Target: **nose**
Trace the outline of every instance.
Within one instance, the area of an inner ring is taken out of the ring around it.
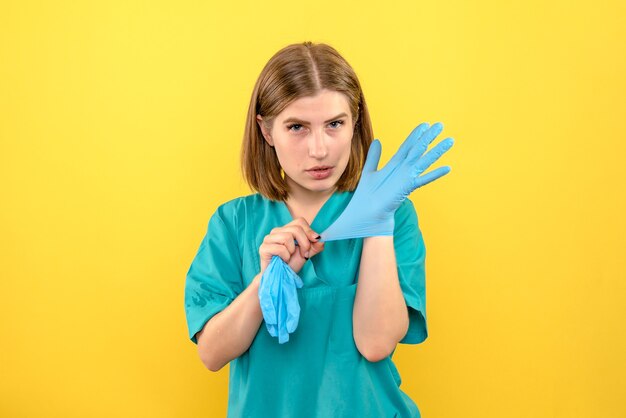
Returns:
[[[326,142],[327,140],[326,136],[323,131],[314,131],[310,137],[308,142],[309,156],[318,159],[322,159],[326,157],[328,150]]]

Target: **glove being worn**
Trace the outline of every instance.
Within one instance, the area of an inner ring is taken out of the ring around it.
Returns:
[[[422,123],[414,129],[384,168],[377,172],[381,151],[381,145],[378,139],[374,140],[370,146],[360,179],[352,199],[339,217],[321,235],[320,242],[344,239],[393,235],[395,211],[408,196],[414,190],[441,177],[451,171],[449,166],[440,167],[420,177],[422,173],[453,145],[453,138],[447,138],[439,143],[423,156],[428,146],[443,129],[442,123],[435,123],[431,127],[426,123]]]

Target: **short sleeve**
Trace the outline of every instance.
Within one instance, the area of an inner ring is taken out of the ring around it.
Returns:
[[[226,208],[222,204],[210,218],[206,233],[194,258],[186,276],[184,297],[185,301],[185,311],[188,329],[188,335],[192,342],[197,343],[195,334],[216,314],[228,306],[243,289],[243,283],[241,269],[242,263],[235,233],[234,216],[228,214]]]
[[[396,211],[394,216],[394,246],[398,270],[398,275],[401,287],[409,312],[409,325],[407,334],[399,343],[414,344],[422,343],[428,336],[427,329],[425,303],[425,258],[426,252],[422,234],[419,228],[417,215],[412,201],[407,198]]]

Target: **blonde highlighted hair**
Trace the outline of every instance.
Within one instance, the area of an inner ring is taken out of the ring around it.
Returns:
[[[243,177],[251,188],[271,200],[285,201],[288,196],[288,187],[281,174],[281,168],[275,150],[265,140],[256,118],[257,113],[262,116],[265,127],[269,130],[276,116],[282,112],[291,102],[301,97],[314,96],[324,89],[343,93],[347,97],[354,124],[354,131],[348,165],[337,183],[337,191],[353,191],[359,182],[362,168],[370,145],[373,139],[373,132],[369,113],[359,81],[353,69],[341,55],[332,47],[323,43],[315,44],[309,41],[301,43],[288,45],[279,51],[268,61],[258,78],[253,91],[248,111],[241,151],[241,166]]]

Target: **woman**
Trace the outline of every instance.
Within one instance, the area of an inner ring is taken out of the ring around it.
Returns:
[[[228,417],[420,417],[416,404],[399,388],[400,376],[390,357],[398,342],[416,344],[426,340],[424,264],[426,251],[412,202],[406,198],[393,215],[393,235],[319,242],[320,234],[337,219],[354,195],[373,136],[369,114],[359,81],[350,65],[331,46],[308,42],[286,46],[271,58],[257,80],[249,107],[242,149],[242,172],[255,193],[221,204],[210,218],[207,231],[186,277],[185,305],[190,339],[197,345],[200,358],[207,368],[215,372],[230,362]],[[279,344],[262,325],[263,318],[258,295],[260,278],[274,255],[282,258],[302,279],[304,286],[297,291],[301,310],[298,326],[286,344]]]

